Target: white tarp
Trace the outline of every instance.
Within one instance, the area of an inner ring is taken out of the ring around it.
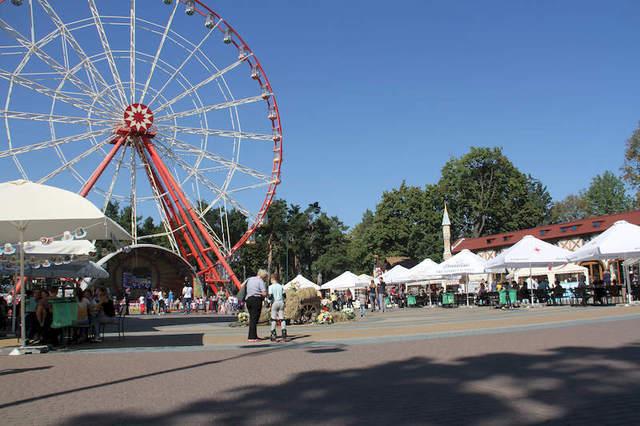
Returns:
[[[495,272],[505,268],[519,268],[546,267],[568,263],[568,258],[571,252],[562,248],[538,239],[531,235],[527,235],[511,247],[505,250],[492,259],[487,262],[486,267],[487,269]]]
[[[390,284],[403,283],[409,280],[408,273],[409,269],[401,265],[396,265],[391,269],[383,273],[382,277],[386,284]]]
[[[587,243],[581,248],[571,254],[568,258],[572,261],[618,259],[627,259],[640,257],[640,227],[625,221],[617,221],[614,225]]]
[[[485,272],[486,260],[466,249],[438,265],[434,272],[438,275],[447,276],[475,274],[481,274]]]
[[[440,278],[439,277],[436,272],[437,267],[438,269],[438,264],[431,259],[427,258],[409,270],[407,274],[410,281],[420,281],[434,279]]]
[[[294,279],[288,282],[284,287],[285,291],[289,289],[295,285],[298,289],[307,288],[314,288],[319,291],[320,287],[308,279],[301,275],[297,275]]]
[[[341,275],[326,283],[321,286],[321,290],[337,290],[354,289],[357,287],[366,287],[366,283],[362,283],[358,276],[348,270]]]

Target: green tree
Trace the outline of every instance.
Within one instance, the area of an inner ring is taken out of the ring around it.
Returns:
[[[442,169],[442,176],[438,184],[440,191],[448,201],[454,224],[453,230],[457,236],[477,237],[483,235],[510,231],[543,224],[549,213],[551,200],[547,190],[541,183],[519,171],[503,153],[500,148],[482,148],[472,147],[470,152],[461,157],[449,160]]]
[[[589,215],[594,216],[612,214],[630,210],[633,206],[633,201],[627,194],[624,182],[610,171],[605,171],[604,173],[593,178],[589,187],[584,194],[586,209]]]
[[[630,138],[627,140],[626,145],[623,168],[623,177],[627,184],[629,184],[636,192],[636,203],[640,202],[640,126],[635,129]]]
[[[560,223],[569,222],[585,218],[588,214],[587,204],[583,194],[576,195],[570,194],[562,200],[554,203],[551,210],[550,222],[555,224]]]

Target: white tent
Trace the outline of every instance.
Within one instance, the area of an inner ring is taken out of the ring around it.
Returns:
[[[530,278],[532,275],[532,267],[539,267],[561,265],[568,263],[568,259],[571,252],[554,245],[538,239],[530,235],[526,235],[513,246],[505,250],[486,264],[487,270],[498,271],[505,268],[528,268]],[[533,304],[533,288],[531,285],[531,300]]]
[[[618,221],[608,229],[590,241],[581,248],[568,256],[570,260],[575,261],[613,259],[630,259],[640,257],[640,227],[625,221]],[[625,279],[628,301],[631,302],[631,298],[630,283],[628,277],[628,273],[625,273]]]
[[[486,261],[481,257],[466,249],[465,249],[438,265],[438,266],[434,271],[436,275],[448,276],[470,274],[481,274],[485,272]]]
[[[505,250],[492,259],[487,262],[486,266],[488,270],[496,271],[506,268],[520,268],[545,267],[564,264],[568,263],[568,258],[571,252],[562,248],[538,239],[531,235],[526,235],[513,246]]]
[[[320,288],[323,290],[337,290],[354,289],[357,287],[363,287],[367,284],[362,283],[358,276],[353,273],[347,270],[346,272],[324,284]]]
[[[401,265],[396,265],[391,269],[382,274],[382,279],[388,284],[392,284],[403,283],[409,280],[408,273],[409,269]]]
[[[434,271],[438,275],[444,276],[465,275],[465,291],[467,295],[467,306],[469,306],[469,291],[468,287],[469,275],[476,274],[481,274],[485,272],[486,261],[481,257],[466,249],[465,249],[440,264]]]
[[[640,257],[640,227],[623,220],[615,223],[605,231],[587,243],[582,247],[569,255],[569,259],[572,261],[617,259],[623,259],[636,258]]]
[[[412,268],[410,268],[407,274],[409,281],[425,281],[431,279],[436,279],[441,277],[435,272],[438,267],[438,264],[431,259],[427,258]]]
[[[3,204],[0,210],[0,242],[7,244],[19,242],[19,246],[24,246],[26,241],[39,240],[43,237],[57,239],[62,238],[93,239],[131,240],[131,236],[121,227],[108,217],[88,200],[75,193],[54,187],[22,180],[0,183],[0,198]],[[21,303],[21,318],[22,348],[26,344],[25,316],[25,303]],[[20,283],[24,282],[25,247],[19,254],[20,272]],[[21,286],[21,300],[25,301],[25,286]]]
[[[300,289],[305,288],[314,288],[319,291],[320,287],[308,279],[301,275],[297,275],[294,279],[288,282],[284,287],[285,291],[286,290],[290,289],[293,285]]]

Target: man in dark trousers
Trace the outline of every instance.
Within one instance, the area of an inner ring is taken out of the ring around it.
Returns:
[[[248,279],[246,283],[246,296],[245,300],[250,319],[249,323],[248,342],[257,342],[259,339],[257,333],[257,324],[259,320],[264,298],[266,297],[267,293],[265,282],[268,277],[268,272],[262,269],[258,271],[257,275]]]

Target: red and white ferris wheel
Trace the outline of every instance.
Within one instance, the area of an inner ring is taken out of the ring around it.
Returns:
[[[264,69],[249,46],[227,21],[200,0],[0,0],[0,181],[21,178],[75,190],[106,209],[110,201],[131,206],[132,219],[146,214],[159,218],[173,250],[192,263],[209,284],[229,282],[240,284],[227,261],[252,235],[263,220],[279,185],[282,159],[282,127],[276,99]],[[247,232],[232,240],[229,219],[232,209],[246,218]],[[212,210],[220,223],[213,226],[203,219]],[[143,239],[132,225],[135,242]]]

